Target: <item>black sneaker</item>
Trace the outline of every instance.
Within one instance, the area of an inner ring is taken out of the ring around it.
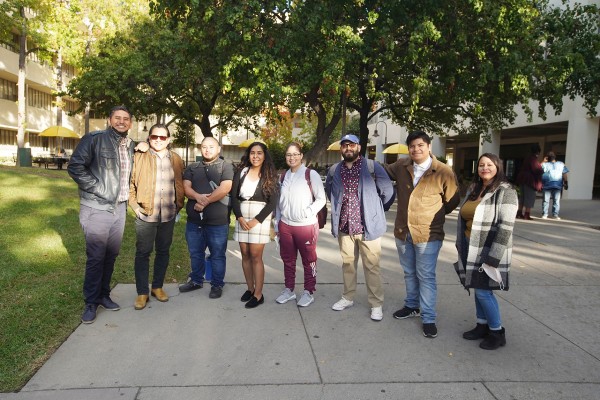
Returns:
[[[209,294],[209,298],[214,299],[220,298],[222,295],[222,287],[213,286],[212,288],[211,286],[211,290]]]
[[[437,337],[437,328],[435,323],[423,323],[423,335],[428,338],[433,338]]]
[[[81,319],[82,323],[86,324],[90,324],[94,322],[96,318],[98,304],[92,303],[86,303]]]
[[[179,291],[182,292],[188,292],[200,289],[203,287],[203,283],[199,283],[199,284],[191,280],[190,280],[184,284],[179,286]]]
[[[420,314],[420,309],[416,308],[412,308],[405,306],[400,310],[396,311],[393,315],[394,318],[399,319],[403,319],[413,317],[418,317]]]
[[[103,298],[99,299],[99,304],[97,304],[107,310],[113,311],[117,311],[120,310],[120,306],[109,298],[108,296]]]

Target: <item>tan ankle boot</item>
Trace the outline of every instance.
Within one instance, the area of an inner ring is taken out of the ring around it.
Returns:
[[[134,303],[134,306],[135,310],[140,310],[144,309],[146,305],[149,300],[149,296],[147,295],[138,295]]]
[[[169,300],[169,296],[166,293],[162,288],[151,289],[151,295],[155,297],[158,300],[162,302],[165,302]]]

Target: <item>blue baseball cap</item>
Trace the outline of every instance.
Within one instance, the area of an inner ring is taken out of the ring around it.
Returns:
[[[344,136],[343,136],[340,141],[340,144],[346,141],[353,142],[351,143],[359,144],[360,142],[359,138],[356,136],[352,134],[348,134]]]

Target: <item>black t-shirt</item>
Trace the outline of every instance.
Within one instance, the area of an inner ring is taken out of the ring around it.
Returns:
[[[222,159],[218,159],[212,163],[206,164],[203,162],[196,162],[189,165],[186,169],[184,173],[183,179],[191,182],[193,191],[204,194],[211,193],[213,190],[209,182],[212,181],[218,186],[222,181],[229,180],[233,180],[234,172],[232,164]],[[230,208],[221,202],[215,202],[208,205],[204,210],[201,217],[199,212],[194,210],[195,200],[188,198],[186,208],[188,217],[186,221],[204,225],[229,225]]]

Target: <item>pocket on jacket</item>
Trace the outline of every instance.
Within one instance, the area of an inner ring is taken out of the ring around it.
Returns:
[[[101,168],[110,169],[115,169],[116,166],[118,162],[117,158],[117,154],[111,151],[100,151],[99,159]]]

